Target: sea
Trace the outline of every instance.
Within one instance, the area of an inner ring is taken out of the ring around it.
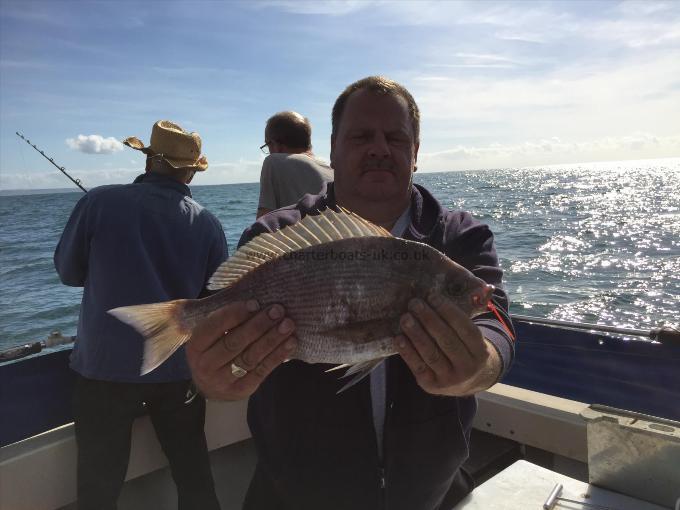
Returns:
[[[616,162],[536,168],[463,171],[440,173],[416,173],[415,181],[430,190],[447,208],[469,210],[477,219],[488,224],[494,233],[506,290],[511,298],[511,313],[539,317],[644,329],[680,322],[680,158],[635,162]],[[45,339],[52,330],[75,335],[82,289],[61,285],[53,265],[53,252],[74,205],[83,194],[77,188],[68,193],[20,194],[0,196],[0,350]],[[193,197],[221,219],[232,254],[242,231],[254,221],[259,191],[259,183],[192,186]]]

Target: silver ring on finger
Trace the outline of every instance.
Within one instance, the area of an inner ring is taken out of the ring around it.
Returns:
[[[248,371],[243,368],[232,362],[231,365],[231,373],[237,378],[241,378],[247,375]]]

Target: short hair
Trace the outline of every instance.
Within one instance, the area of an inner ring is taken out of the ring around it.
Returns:
[[[413,129],[415,143],[419,143],[420,119],[420,114],[419,109],[412,95],[405,87],[390,79],[382,76],[370,76],[359,80],[349,85],[345,89],[336,100],[332,110],[332,131],[331,138],[334,139],[338,131],[342,115],[348,99],[351,94],[359,90],[365,89],[374,93],[403,98],[406,102]]]
[[[308,119],[297,112],[291,111],[283,111],[276,114],[269,118],[266,124],[265,133],[266,138],[294,149],[310,150],[312,146],[311,141],[311,125]]]
[[[145,171],[166,176],[184,183],[189,177],[195,173],[195,169],[186,167],[182,168],[176,168],[171,165],[165,160],[163,158],[156,155],[147,156]]]

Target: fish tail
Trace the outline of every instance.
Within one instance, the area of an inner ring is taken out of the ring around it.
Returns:
[[[144,375],[155,369],[165,361],[182,345],[187,342],[191,334],[191,330],[187,325],[185,310],[188,300],[183,299],[168,302],[120,307],[107,311],[112,315],[123,322],[131,326],[145,338],[143,361],[140,375]]]

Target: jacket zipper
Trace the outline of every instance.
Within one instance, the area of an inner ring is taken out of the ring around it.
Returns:
[[[387,500],[386,495],[386,484],[387,486],[385,467],[385,448],[389,419],[392,409],[394,405],[393,401],[387,401],[386,405],[385,424],[383,430],[382,451],[380,452],[379,478],[379,486],[381,494],[381,506],[386,509]]]
[[[387,499],[386,495],[387,481],[386,468],[385,470],[386,460],[386,448],[389,425],[391,420],[391,416],[394,405],[392,384],[391,377],[391,373],[389,359],[385,363],[386,372],[385,377],[386,388],[385,401],[385,412],[382,437],[382,444],[378,454],[378,485],[380,493],[380,498],[381,502],[380,506],[383,510],[387,510]]]

